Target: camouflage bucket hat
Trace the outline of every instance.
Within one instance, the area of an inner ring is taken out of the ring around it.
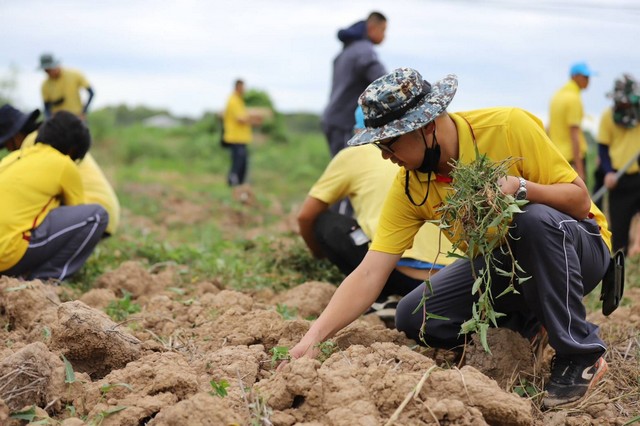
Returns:
[[[360,96],[359,101],[364,113],[365,121],[365,129],[350,139],[347,145],[354,146],[375,142],[404,134],[425,126],[432,121],[445,110],[452,100],[457,90],[457,77],[453,75],[448,75],[432,85],[423,79],[419,72],[410,68],[399,68],[372,82]]]

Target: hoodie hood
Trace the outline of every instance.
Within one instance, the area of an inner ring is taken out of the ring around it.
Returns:
[[[339,30],[337,36],[340,41],[345,44],[348,44],[354,41],[361,40],[366,38],[366,21],[362,20],[364,21],[359,21],[347,28]]]

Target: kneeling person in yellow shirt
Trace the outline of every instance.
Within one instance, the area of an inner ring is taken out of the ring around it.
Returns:
[[[86,155],[91,143],[89,131],[79,118],[70,113],[63,111],[43,123],[38,133],[35,145],[12,152],[0,162],[0,203],[7,207],[0,210],[0,274],[28,279],[49,279],[62,280],[78,271],[85,262],[102,236],[108,223],[108,212],[98,204],[84,204],[84,193],[81,178],[75,163]],[[0,125],[0,146],[7,142],[13,143],[14,135],[24,125],[5,126],[3,121]]]
[[[109,214],[109,222],[105,231],[105,236],[113,235],[119,226],[120,216],[120,205],[116,193],[93,156],[88,152],[82,160],[77,164],[81,177],[85,196],[84,203],[90,204],[94,203],[99,204],[106,209]],[[37,121],[41,113],[37,109],[26,115],[9,104],[5,104],[0,109],[0,133],[4,135],[0,144],[0,149],[4,147],[11,151],[26,148],[35,145],[37,130],[41,123]]]

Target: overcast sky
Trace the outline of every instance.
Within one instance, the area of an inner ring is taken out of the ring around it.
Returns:
[[[388,70],[402,66],[416,67],[430,82],[452,72],[459,76],[459,91],[449,110],[453,111],[509,104],[527,109],[546,119],[548,103],[553,92],[567,81],[569,65],[585,59],[597,73],[583,96],[589,127],[609,103],[605,96],[616,76],[628,71],[640,78],[640,2],[636,0],[383,0],[361,1],[337,0],[234,0],[230,1],[162,0],[124,0],[102,1],[68,0],[0,0],[0,76],[9,76],[11,67],[18,68],[18,88],[13,94],[17,105],[25,109],[40,107],[40,84],[46,75],[37,69],[39,55],[47,50],[62,59],[63,65],[83,71],[96,91],[93,108],[122,103],[170,109],[175,114],[195,117],[223,106],[236,77],[244,78],[248,87],[268,91],[279,110],[321,112],[328,99],[332,60],[342,47],[336,37],[337,30],[363,18],[372,10],[379,10],[388,17],[387,39],[376,50]]]

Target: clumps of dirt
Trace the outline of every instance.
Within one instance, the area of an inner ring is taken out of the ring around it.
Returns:
[[[163,408],[154,419],[147,424],[151,426],[188,425],[236,425],[245,424],[246,417],[238,414],[237,410],[230,406],[226,399],[214,397],[208,393],[202,392],[179,402],[175,405]]]
[[[624,318],[617,319],[618,312],[601,322],[604,330],[617,330],[606,357],[612,368],[595,395],[575,410],[540,414],[531,400],[510,392],[516,369],[529,374],[532,358],[528,342],[513,332],[491,329],[488,336],[493,355],[486,354],[478,343],[467,348],[464,368],[445,368],[452,363],[449,355],[422,349],[398,331],[387,328],[376,315],[366,315],[338,333],[329,344],[321,345],[318,361],[306,358],[291,361],[278,373],[273,348],[294,346],[309,328],[310,322],[303,318],[321,313],[336,287],[325,283],[310,282],[278,295],[263,291],[254,295],[219,288],[215,282],[192,283],[181,288],[139,265],[126,265],[117,280],[107,275],[104,288],[86,294],[82,299],[99,308],[117,295],[113,281],[126,284],[140,296],[132,299],[142,309],[117,325],[100,311],[78,301],[59,304],[43,283],[0,280],[3,286],[0,295],[0,337],[5,344],[0,351],[0,365],[12,372],[37,348],[39,370],[32,377],[42,378],[42,387],[18,403],[0,393],[0,422],[19,406],[36,404],[37,419],[48,417],[65,425],[83,424],[79,418],[66,419],[73,410],[88,423],[108,425],[243,424],[272,424],[276,426],[356,424],[433,424],[468,425],[585,424],[612,425],[635,412],[632,387],[638,369],[631,364],[637,350],[637,337],[624,321],[637,313],[630,309]],[[36,316],[28,307],[6,301],[24,290],[41,311]],[[50,318],[47,327],[26,322],[15,306],[23,306],[25,316],[38,324],[39,318]],[[65,383],[69,365],[75,370],[75,380]],[[0,370],[0,390],[4,384],[5,370]],[[129,280],[148,284],[135,287]],[[63,353],[70,364],[60,361]],[[630,376],[622,379],[617,372]]]
[[[44,284],[38,280],[26,282],[0,275],[0,315],[6,320],[5,328],[9,331],[17,331],[27,335],[32,341],[40,338],[47,325],[55,322],[55,307],[61,303],[55,287],[49,284]]]
[[[326,306],[335,292],[336,286],[329,283],[315,282],[304,283],[292,289],[275,296],[272,300],[271,304],[285,306],[289,308],[293,308],[300,318],[318,317],[322,311],[322,307]]]
[[[148,419],[152,418],[164,407],[171,406],[182,400],[195,394],[198,390],[198,379],[195,371],[190,366],[183,355],[172,352],[152,353],[126,365],[126,367],[113,371],[100,380],[87,384],[85,394],[74,400],[74,405],[79,414],[94,418],[98,417],[102,412],[114,412],[117,407],[128,407],[122,411],[109,418],[110,424],[127,425],[135,425],[144,424]]]
[[[62,394],[64,383],[64,364],[60,358],[48,350],[47,346],[41,342],[37,342],[28,345],[3,359],[0,363],[0,398],[12,412],[26,406],[34,404],[43,407],[56,400],[58,396]]]
[[[142,302],[159,293],[174,282],[173,270],[168,269],[162,274],[151,274],[140,262],[130,261],[126,261],[120,265],[118,269],[103,274],[96,282],[95,287],[99,289],[104,288],[111,290],[118,296],[122,296],[124,291],[130,293],[132,297]]]
[[[425,424],[429,423],[460,424],[532,425],[530,402],[501,390],[495,382],[471,367],[464,367],[459,370],[440,370],[433,361],[405,347],[389,343],[375,343],[368,347],[355,345],[334,354],[322,364],[315,360],[304,358],[292,361],[283,369],[282,373],[261,381],[256,386],[260,394],[265,396],[267,404],[274,409],[274,418],[280,411],[284,414],[283,418],[292,418],[294,422],[317,422],[321,424],[382,424],[390,418],[395,418],[398,424]]]
[[[58,321],[52,326],[50,348],[54,350],[59,350],[71,363],[77,371],[85,372],[93,378],[100,378],[112,371],[124,367],[128,362],[138,359],[141,354],[141,342],[113,321],[105,314],[90,307],[79,301],[62,303],[57,310]]]
[[[504,328],[490,328],[487,334],[487,340],[489,347],[493,349],[491,353],[486,352],[483,348],[478,335],[472,337],[473,344],[468,346],[465,355],[465,363],[474,367],[486,375],[494,379],[502,389],[511,389],[514,384],[526,378],[520,376],[522,372],[534,372],[534,360],[529,341],[514,331]]]

